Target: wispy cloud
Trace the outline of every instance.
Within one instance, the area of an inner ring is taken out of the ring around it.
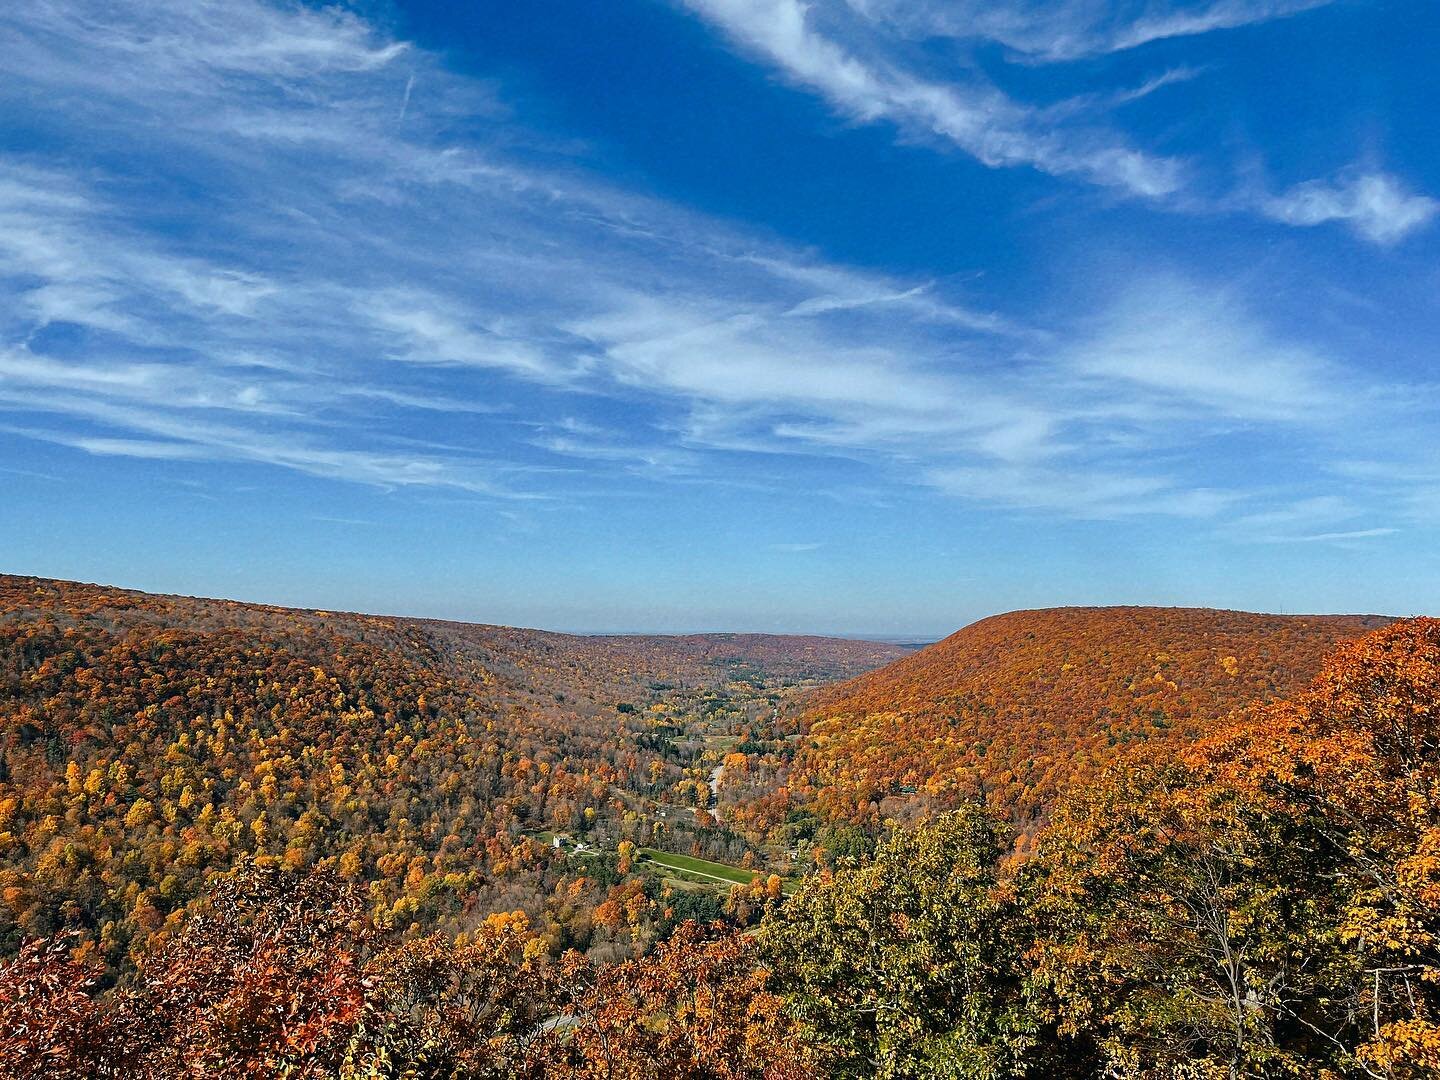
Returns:
[[[159,460],[193,460],[207,456],[201,448],[192,444],[151,440],[82,437],[70,437],[51,435],[49,440],[62,442],[95,455],[131,457]]]
[[[1431,448],[1436,444],[1436,437],[1429,433],[1418,435],[1413,430],[1399,429],[1397,433],[1408,449],[1400,449],[1391,459],[1343,460],[1332,466],[1335,474],[1383,505],[1387,517],[1392,517],[1423,531],[1430,531],[1440,527],[1440,469]]]
[[[1401,530],[1389,527],[1372,528],[1346,531],[1311,534],[1300,536],[1269,538],[1271,542],[1293,543],[1338,542],[1376,538],[1396,534]]]
[[[1182,165],[1173,159],[1133,149],[1114,133],[1082,127],[1058,128],[1038,109],[1022,104],[973,73],[966,81],[938,82],[920,77],[891,61],[866,59],[818,29],[815,9],[801,0],[685,0],[686,4],[742,45],[777,66],[789,79],[824,96],[836,108],[858,122],[888,121],[908,132],[947,142],[991,166],[1030,166],[1055,175],[1074,176],[1141,196],[1166,196],[1181,187]]]
[[[615,463],[633,474],[654,478],[671,478],[703,475],[706,470],[702,456],[691,450],[661,443],[638,443],[632,438],[589,424],[569,419],[553,424],[537,424],[538,432],[532,441],[534,445],[562,458],[571,458],[586,462]]]
[[[1078,373],[1130,386],[1158,407],[1174,406],[1181,415],[1193,416],[1200,412],[1243,421],[1314,422],[1345,407],[1343,371],[1316,350],[1277,337],[1254,318],[1243,300],[1187,282],[1161,278],[1137,286],[1100,320],[1094,337],[1078,345],[1066,358]]]
[[[857,123],[890,123],[906,136],[956,147],[991,168],[1028,166],[1053,175],[1081,180],[1149,201],[1151,205],[1187,213],[1254,213],[1296,227],[1341,221],[1366,240],[1387,246],[1428,223],[1440,204],[1427,196],[1408,192],[1397,179],[1377,171],[1303,183],[1281,195],[1250,198],[1223,195],[1225,180],[1202,182],[1197,162],[1137,146],[1115,123],[1117,110],[1167,87],[1199,77],[1201,68],[1178,66],[1159,72],[1139,85],[1085,93],[1051,102],[1025,102],[1002,91],[972,64],[953,64],[942,76],[918,69],[909,38],[999,42],[1024,62],[1074,61],[1137,48],[1159,40],[1208,34],[1288,17],[1329,5],[1334,0],[1210,0],[1200,3],[1115,4],[1108,0],[1074,0],[1061,4],[1033,0],[933,2],[922,0],[680,0],[743,49],[778,70],[788,80],[821,96],[836,110]]]
[[[1196,2],[1169,0],[1142,4],[1109,0],[1067,0],[1061,3],[1033,0],[848,0],[849,4],[873,20],[906,35],[994,41],[1027,58],[1041,62],[1062,62],[1132,49],[1160,40],[1200,35],[1271,21],[1325,6],[1334,0],[1203,0]]]
[[[1376,517],[1375,507],[1351,497],[1334,494],[1326,494],[1297,499],[1280,500],[1265,508],[1239,515],[1225,524],[1222,535],[1240,543],[1276,545],[1331,543],[1344,545],[1399,534],[1403,530],[1396,525],[1369,525]],[[1386,518],[1394,517],[1394,506],[1384,510]]]
[[[395,357],[418,364],[454,364],[510,370],[531,379],[564,381],[565,374],[562,368],[533,343],[483,324],[475,325],[461,304],[450,298],[425,294],[417,290],[396,289],[373,294],[355,296],[355,316],[369,320],[381,334],[393,338]]]
[[[1260,206],[1268,216],[1291,225],[1312,226],[1330,222],[1341,222],[1366,239],[1382,245],[1393,244],[1428,225],[1440,210],[1440,201],[1408,191],[1395,177],[1379,172],[1353,172],[1331,180],[1314,180],[1295,186],[1281,195],[1263,200]]]
[[[186,467],[204,461],[242,463],[383,488],[435,488],[540,507],[605,485],[699,482],[753,484],[782,459],[865,488],[912,487],[981,503],[1082,517],[1158,514],[1200,520],[1241,513],[1260,480],[1212,477],[1202,450],[1222,431],[1291,433],[1317,456],[1349,431],[1350,402],[1372,400],[1376,379],[1265,322],[1254,293],[1149,272],[1095,315],[1037,317],[993,310],[950,282],[856,268],[605,182],[525,128],[491,85],[464,77],[352,14],[252,1],[161,0],[142,6],[57,0],[0,14],[0,105],[48,127],[46,151],[0,158],[0,397],[11,431],[84,452]],[[921,125],[995,164],[1025,164],[1141,193],[1173,190],[1171,169],[1101,130],[1045,125],[992,87],[947,88],[839,48],[788,0],[702,0],[706,13],[857,117]]]
[[[1112,519],[1148,515],[1194,518],[1210,518],[1237,500],[1236,494],[1200,488],[1187,488],[1182,480],[1172,476],[1141,473],[1109,473],[1049,466],[949,467],[932,471],[929,480],[944,493],[997,505],[1091,519]]]

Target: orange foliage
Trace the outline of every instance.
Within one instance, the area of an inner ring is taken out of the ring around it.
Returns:
[[[262,1077],[415,1076],[460,1078],[554,1077],[569,1080],[639,1080],[654,1077],[714,1077],[723,1080],[796,1080],[813,1075],[813,1059],[767,983],[751,939],[687,922],[650,956],[599,970],[573,951],[556,961],[522,915],[495,915],[458,941],[435,936],[398,943],[365,920],[359,892],[324,872],[301,875],[249,865],[220,880],[203,913],[186,920],[159,955],[143,957],[134,984],[100,995],[61,943],[32,946],[0,972],[0,1075],[31,1080],[90,1075],[127,1080],[163,1080],[226,1075]]]
[[[693,790],[695,782],[668,711],[655,720],[641,705],[687,692],[719,701],[732,685],[744,700],[792,682],[854,674],[901,653],[872,643],[747,635],[597,638],[506,628],[316,612],[136,593],[87,585],[0,575],[0,956],[15,953],[22,940],[69,929],[96,946],[113,973],[125,969],[140,946],[169,934],[173,917],[204,892],[212,878],[245,860],[292,869],[330,868],[365,886],[370,913],[384,925],[459,931],[490,910],[525,908],[555,945],[605,945],[609,931],[587,916],[605,895],[593,881],[578,900],[557,899],[555,890],[568,871],[561,856],[524,835],[541,829],[594,831],[614,844],[628,811],[627,838],[644,845],[681,833],[685,846],[714,819],[669,817],[661,833],[643,807]],[[627,918],[615,924],[619,947],[651,929]]]
[[[895,815],[907,800],[940,807],[982,793],[996,809],[1022,823],[1032,822],[1079,776],[1116,759],[1135,746],[1183,745],[1239,705],[1285,696],[1314,675],[1327,649],[1390,620],[1361,616],[1272,616],[1200,609],[1124,608],[1067,608],[1010,613],[979,622],[928,648],[857,679],[818,691],[806,703],[801,744],[789,782],[792,799],[839,818],[862,822]]]

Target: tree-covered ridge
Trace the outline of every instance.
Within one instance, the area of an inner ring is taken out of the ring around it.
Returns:
[[[888,829],[874,849],[807,877],[793,898],[771,902],[754,938],[689,922],[644,956],[601,966],[570,950],[557,957],[522,915],[494,915],[459,935],[404,936],[374,919],[360,890],[325,869],[292,872],[271,863],[243,862],[163,940],[153,939],[122,986],[99,993],[93,956],[67,938],[34,942],[0,970],[0,1065],[26,1080],[89,1075],[160,1080],[232,1071],[252,1076],[387,1077],[756,1078],[766,1077],[1186,1080],[1301,1077],[1418,1080],[1440,1073],[1440,619],[1402,621],[1335,650],[1310,686],[1289,699],[1242,709],[1201,740],[1162,758],[1125,760],[1063,795],[1029,856],[1009,855],[1008,827],[976,800],[911,829]]]
[[[1064,793],[1029,857],[1005,857],[993,814],[976,802],[883,841],[872,858],[809,879],[794,899],[768,916],[760,933],[774,982],[838,1075],[858,1077],[1108,1077],[1147,1078],[1326,1077],[1415,1078],[1440,1076],[1440,619],[1397,623],[1334,651],[1312,684],[1291,699],[1248,708],[1169,758],[1130,758]]]
[[[692,902],[616,869],[614,858],[576,862],[531,837],[544,829],[691,850],[743,843],[711,829],[702,741],[688,739],[676,711],[702,707],[717,730],[741,724],[789,688],[853,673],[900,653],[895,647],[861,642],[754,637],[598,638],[156,596],[70,583],[0,577],[0,952],[12,953],[25,939],[71,929],[82,955],[94,953],[119,972],[147,939],[165,940],[214,876],[245,860],[295,871],[319,868],[361,886],[376,922],[411,933],[464,930],[494,911],[525,910],[553,950],[575,946],[622,957],[649,942]]]
[[[848,682],[821,689],[805,701],[801,738],[788,780],[792,800],[833,817],[869,822],[982,795],[1004,814],[1022,823],[1034,821],[1076,777],[1113,761],[1135,745],[1183,745],[1237,706],[1284,697],[1306,685],[1332,647],[1391,621],[1377,616],[1282,616],[1202,609],[1119,607],[1021,611],[982,620],[928,648]]]

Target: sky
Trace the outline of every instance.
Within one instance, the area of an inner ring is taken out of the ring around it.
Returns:
[[[935,637],[996,611],[1067,604],[1170,604],[1288,612],[1440,613],[1440,126],[1440,6],[1420,0],[556,0],[303,4],[256,0],[38,0],[0,8],[0,570],[255,601],[587,631],[751,630]]]

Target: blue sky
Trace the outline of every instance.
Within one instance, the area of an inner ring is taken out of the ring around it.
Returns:
[[[1293,611],[1440,611],[1440,404],[1433,351],[1440,325],[1440,68],[1432,60],[1440,7],[1358,0],[666,0],[360,4],[325,8],[255,0],[48,0],[0,13],[0,569],[207,595],[581,630],[759,629],[934,636],[1001,609],[1080,603],[1165,603]]]

